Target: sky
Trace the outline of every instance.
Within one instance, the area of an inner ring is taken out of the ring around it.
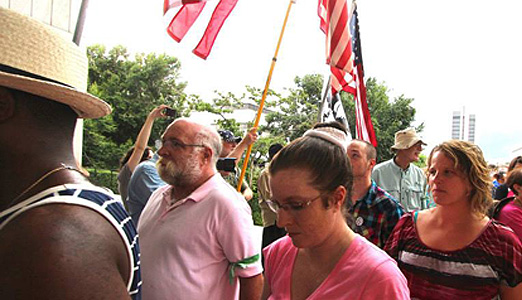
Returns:
[[[427,155],[433,146],[451,138],[452,111],[463,111],[476,115],[476,142],[482,149],[487,160],[493,163],[504,163],[514,157],[514,150],[522,147],[522,127],[518,126],[521,98],[522,43],[518,37],[522,28],[522,2],[514,0],[483,1],[459,0],[420,1],[416,0],[358,0],[358,7],[362,53],[366,78],[373,77],[388,87],[391,99],[401,95],[415,99],[412,104],[416,111],[415,126],[424,123],[423,139],[429,144],[423,154]],[[199,41],[217,0],[210,0],[199,19],[181,42],[177,43],[168,36],[162,10],[163,0],[90,0],[81,45],[103,44],[107,46],[124,45],[133,53],[146,52],[166,53],[181,59],[181,80],[188,82],[186,92],[199,95],[208,100],[212,99],[215,91],[243,93],[245,85],[264,88],[288,5],[288,0],[240,0],[224,25],[207,60],[202,60],[191,52]],[[272,78],[270,88],[280,92],[294,87],[294,77],[314,73],[328,75],[328,67],[325,63],[325,35],[320,31],[317,13],[317,0],[297,0],[292,7]]]

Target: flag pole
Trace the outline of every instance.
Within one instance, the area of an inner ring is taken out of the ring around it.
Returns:
[[[328,89],[330,89],[331,85],[331,76],[327,75],[328,77],[328,81],[326,81],[325,80],[326,84],[323,88],[324,89],[323,94],[323,96],[321,100],[321,103],[318,116],[317,118],[317,122],[321,122],[322,120],[322,116],[324,107],[328,94]]]
[[[261,115],[270,84],[273,71],[275,67],[275,64],[277,60],[277,57],[286,26],[291,8],[293,3],[295,3],[295,0],[290,0],[289,3],[281,31],[277,45],[274,56],[272,59],[271,65],[267,79],[262,97],[254,124],[254,127],[256,131],[259,124]],[[250,157],[253,144],[251,144],[248,148],[242,168],[240,176],[238,182],[237,191],[240,192],[243,180],[248,164],[249,157]]]

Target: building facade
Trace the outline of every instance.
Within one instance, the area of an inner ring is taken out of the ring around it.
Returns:
[[[466,140],[470,142],[475,143],[476,118],[475,114],[470,114],[466,115],[464,107],[461,111],[453,111],[452,122],[451,139]]]

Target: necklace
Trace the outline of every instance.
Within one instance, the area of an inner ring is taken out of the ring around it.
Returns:
[[[23,191],[15,198],[9,203],[7,207],[9,208],[24,195],[33,188],[45,179],[53,174],[62,170],[72,170],[78,172],[83,175],[83,173],[79,170],[71,166],[68,166],[62,163],[60,163],[62,164],[58,167],[49,171],[39,178],[36,181]]]

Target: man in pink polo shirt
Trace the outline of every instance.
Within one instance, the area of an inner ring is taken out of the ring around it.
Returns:
[[[250,208],[234,188],[227,184],[219,174],[215,166],[221,150],[221,139],[215,129],[186,119],[178,119],[168,126],[162,138],[162,146],[157,153],[161,156],[156,166],[161,177],[168,184],[154,192],[145,207],[139,221],[138,228],[140,239],[143,286],[143,299],[239,299],[259,299],[263,284],[261,263],[259,257],[258,241],[254,239],[254,228]]]

